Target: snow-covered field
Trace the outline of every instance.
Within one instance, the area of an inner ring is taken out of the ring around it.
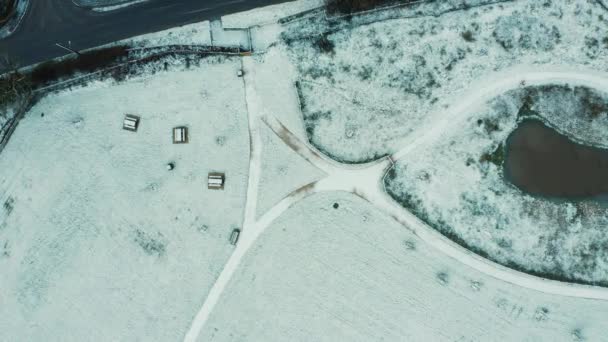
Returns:
[[[608,68],[606,29],[608,14],[596,1],[547,1],[525,0],[477,7],[436,16],[417,14],[426,12],[423,6],[395,11],[401,18],[381,21],[363,25],[349,25],[347,21],[331,25],[318,17],[289,25],[283,37],[290,50],[292,60],[299,70],[306,125],[312,143],[332,157],[347,162],[364,162],[397,151],[413,132],[429,128],[437,118],[442,116],[445,106],[454,103],[463,93],[474,91],[468,85],[490,73],[505,70],[514,65],[583,65],[602,70]],[[430,5],[433,9],[430,14],[440,13],[435,3],[454,4],[460,2],[436,2]]]
[[[493,341],[608,341],[605,331],[608,302],[549,295],[511,285],[473,270],[433,249],[402,226],[358,197],[346,193],[330,192],[311,196],[298,203],[275,221],[252,247],[224,293],[199,337],[200,341]],[[338,210],[333,208],[334,202],[339,204]]]
[[[388,190],[394,198],[445,235],[476,252],[509,267],[555,279],[608,285],[608,244],[606,206],[589,201],[585,202],[554,201],[526,195],[503,178],[502,163],[506,138],[515,128],[522,114],[528,115],[533,112],[549,124],[565,134],[583,142],[606,145],[608,138],[605,129],[608,119],[608,94],[580,86],[533,86],[517,88],[490,100],[479,108],[472,109],[466,121],[455,122],[444,135],[415,149],[400,161],[387,179]]]
[[[241,66],[238,59],[210,58],[187,70],[172,66],[170,71],[130,79],[122,83],[102,82],[44,97],[23,119],[0,157],[0,200],[3,205],[0,212],[0,340],[7,341],[144,341],[175,341],[181,339],[233,249],[228,240],[232,229],[242,225],[249,163],[249,138],[243,83],[234,73]],[[225,171],[227,184],[224,191],[207,190],[206,183],[208,171]],[[171,129],[179,125],[189,126],[190,142],[182,145],[172,144]],[[141,116],[141,124],[137,133],[122,130],[122,119],[127,112]],[[165,169],[168,162],[176,163],[173,171]]]

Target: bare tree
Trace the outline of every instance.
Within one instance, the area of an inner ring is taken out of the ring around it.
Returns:
[[[0,55],[0,70],[6,70],[8,71],[0,76],[0,114],[4,114],[9,106],[21,106],[31,93],[31,83],[28,76],[19,72],[18,67],[18,63],[14,62],[11,58],[6,55]]]

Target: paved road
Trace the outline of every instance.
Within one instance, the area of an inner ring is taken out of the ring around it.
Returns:
[[[65,44],[70,40],[74,49],[83,49],[97,46],[129,37],[204,20],[215,19],[223,15],[283,2],[287,0],[153,0],[110,12],[96,12],[75,6],[71,0],[33,0],[23,21],[15,33],[4,40],[0,40],[0,55],[7,55],[21,66],[25,66],[64,55],[66,51],[54,46],[57,42]]]

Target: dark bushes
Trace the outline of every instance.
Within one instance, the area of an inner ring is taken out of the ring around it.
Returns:
[[[0,26],[8,19],[9,15],[13,12],[15,5],[16,0],[0,0]]]
[[[351,14],[376,8],[395,4],[404,3],[411,3],[417,0],[326,0],[326,9],[328,13],[332,13]]]
[[[33,84],[40,86],[45,85],[64,77],[68,77],[73,75],[77,72],[92,72],[99,69],[110,66],[120,61],[128,56],[128,46],[114,46],[107,48],[94,50],[82,53],[77,58],[70,58],[59,61],[51,61],[40,64],[32,71],[31,78]]]

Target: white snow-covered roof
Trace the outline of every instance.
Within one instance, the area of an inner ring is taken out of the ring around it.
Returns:
[[[180,143],[187,142],[188,138],[188,134],[187,129],[186,127],[175,127],[173,130],[173,141],[176,143]]]

